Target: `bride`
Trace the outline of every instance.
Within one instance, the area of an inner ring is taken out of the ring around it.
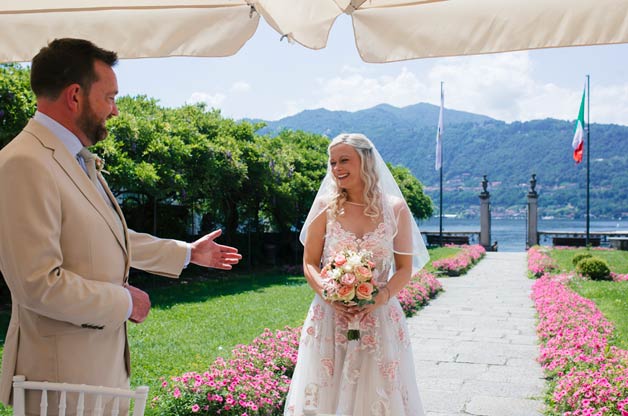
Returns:
[[[430,259],[419,231],[399,188],[383,160],[369,139],[360,134],[341,134],[332,140],[328,148],[329,158],[328,169],[299,237],[304,245],[304,274],[316,295],[310,307],[301,335],[297,362],[284,409],[285,416],[320,415],[365,416],[369,415],[420,416],[424,414],[416,382],[411,345],[405,318],[396,295],[409,281],[413,272],[417,271]],[[341,302],[331,302],[325,299],[320,267],[328,263],[342,250],[365,251],[372,253],[374,284],[379,288],[372,304],[347,306]],[[348,340],[347,334],[351,321],[359,323],[360,339]]]

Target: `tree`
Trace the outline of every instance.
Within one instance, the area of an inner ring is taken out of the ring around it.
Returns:
[[[0,148],[2,148],[18,134],[24,127],[35,112],[36,108],[35,96],[30,87],[30,69],[22,67],[17,64],[0,64]]]
[[[267,138],[266,156],[270,169],[271,179],[268,185],[269,192],[264,204],[264,209],[271,221],[276,227],[278,231],[285,231],[293,228],[300,229],[306,217],[321,182],[325,174],[327,165],[327,155],[326,150],[330,140],[323,136],[306,132],[285,130],[281,132],[274,138]]]
[[[143,207],[144,219],[152,209],[152,233],[157,234],[157,207],[161,202],[170,205],[181,200],[181,193],[187,186],[183,170],[186,162],[186,157],[189,151],[186,145],[187,133],[170,114],[172,110],[160,107],[155,99],[140,96],[136,97],[122,97],[116,101],[121,115],[108,121],[109,135],[107,139],[97,144],[95,152],[106,160],[105,170],[109,173],[105,176],[114,193],[125,201],[125,212],[129,204]]]
[[[388,163],[387,164],[402,193],[408,204],[410,210],[415,218],[420,219],[426,219],[432,216],[433,212],[433,206],[431,198],[423,192],[423,187],[421,183],[417,178],[413,176],[409,169],[400,165],[394,166]]]

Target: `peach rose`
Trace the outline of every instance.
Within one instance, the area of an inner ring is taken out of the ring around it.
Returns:
[[[355,295],[355,290],[353,286],[345,285],[341,285],[337,293],[339,300],[345,301],[347,302],[352,300]]]
[[[358,299],[365,300],[369,300],[372,298],[373,286],[372,284],[365,282],[364,282],[357,286],[356,291],[356,295]]]
[[[358,266],[356,269],[355,274],[359,281],[363,282],[368,280],[372,277],[372,273],[371,271],[368,267],[362,266]]]

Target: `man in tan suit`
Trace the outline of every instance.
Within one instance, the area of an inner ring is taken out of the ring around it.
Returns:
[[[0,400],[10,404],[12,377],[16,374],[25,375],[27,380],[81,383],[125,388],[129,386],[130,367],[126,328],[126,321],[143,322],[151,306],[147,294],[127,284],[129,268],[133,267],[164,276],[177,277],[188,262],[221,269],[230,269],[241,257],[234,248],[217,244],[213,240],[221,234],[218,230],[190,244],[173,240],[165,240],[128,230],[119,206],[99,172],[92,168],[91,154],[84,149],[107,137],[106,120],[118,114],[115,99],[118,89],[113,67],[117,61],[117,54],[99,48],[87,41],[75,39],[57,39],[44,48],[32,59],[31,84],[37,98],[37,113],[20,134],[0,152],[0,268],[11,291],[12,313],[4,347]],[[35,393],[27,395],[27,413],[38,414],[39,399]]]

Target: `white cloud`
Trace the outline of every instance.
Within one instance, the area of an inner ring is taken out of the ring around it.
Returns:
[[[550,83],[541,82],[534,79],[534,64],[527,51],[507,54],[453,59],[449,62],[436,65],[428,73],[433,85],[442,79],[445,83],[445,93],[446,107],[485,115],[509,122],[517,120],[523,121],[548,118],[574,120],[577,116],[584,82],[569,89]],[[591,122],[628,124],[626,116],[628,112],[628,84],[613,86],[599,86],[593,91],[592,112]]]
[[[434,64],[416,72],[408,69],[412,64],[385,75],[369,75],[372,71],[346,66],[342,67],[337,76],[330,78],[320,78],[316,80],[317,87],[309,99],[291,102],[286,112],[292,114],[298,111],[298,106],[302,105],[301,109],[322,107],[332,110],[356,111],[384,103],[400,107],[422,102],[439,105],[440,80],[444,82],[446,108],[482,114],[507,122],[549,118],[572,120],[576,119],[582,93],[582,84],[566,88],[550,82],[543,82],[535,79],[535,64],[528,51],[500,54],[435,60]],[[628,83],[618,85],[596,86],[592,93],[591,109],[592,113],[591,122],[628,124]]]
[[[247,92],[251,90],[251,86],[248,82],[244,81],[238,81],[231,85],[231,91],[236,92]]]
[[[339,110],[354,111],[372,107],[382,103],[386,103],[400,107],[416,103],[420,97],[425,95],[426,87],[414,74],[404,67],[397,75],[387,75],[371,78],[356,71],[342,71],[348,75],[318,80],[319,88],[317,95],[322,96],[313,107],[322,107],[332,110]]]
[[[219,108],[226,98],[224,94],[220,93],[210,94],[203,92],[193,92],[187,102],[190,103],[205,103],[211,108]]]

